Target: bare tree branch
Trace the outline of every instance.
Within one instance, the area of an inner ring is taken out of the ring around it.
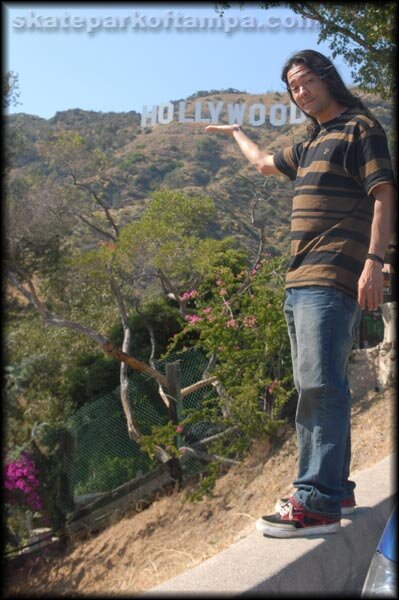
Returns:
[[[182,397],[184,397],[204,387],[212,384],[218,381],[218,379],[216,376],[212,376],[212,377],[198,381],[195,383],[187,387],[182,389],[181,392]]]
[[[95,232],[99,234],[103,237],[107,239],[109,239],[115,242],[117,238],[113,235],[97,226],[89,221],[87,218],[80,214],[72,212],[69,214],[72,214],[77,217],[83,222],[91,229]]]
[[[136,311],[142,318],[149,335],[151,343],[151,352],[149,360],[149,363],[155,371],[155,337],[153,328],[144,316],[139,307],[139,301],[137,298],[135,302],[135,307]],[[158,387],[158,391],[160,396],[169,410],[170,407],[170,402],[171,398],[164,390],[161,384],[159,382]]]
[[[183,453],[188,453],[195,456],[201,460],[205,462],[213,462],[217,461],[226,464],[241,464],[241,461],[226,458],[219,455],[213,454],[209,454],[205,452],[198,450],[188,446],[180,446],[179,451]]]
[[[27,278],[26,280],[29,286],[29,290],[19,281],[18,290],[30,301],[33,306],[39,310],[44,320],[45,324],[54,326],[67,328],[83,334],[91,339],[102,348],[104,352],[121,362],[125,362],[135,370],[145,373],[156,380],[163,385],[166,385],[166,378],[160,373],[145,363],[136,359],[114,345],[104,336],[95,330],[82,324],[63,319],[50,313],[45,304],[39,298],[34,285],[31,279]],[[8,275],[11,281],[15,286],[15,281],[19,280],[17,276],[9,271]]]
[[[126,419],[129,437],[134,441],[139,441],[141,435],[134,417],[129,400],[128,387],[129,383],[128,378],[128,365],[125,361],[120,364],[120,394],[122,405]],[[123,336],[122,351],[128,354],[130,353],[131,335],[131,331],[129,326],[127,313],[126,309],[119,286],[114,278],[111,275],[110,280],[110,287],[116,299],[124,333]]]
[[[95,200],[98,205],[102,208],[106,216],[108,221],[113,229],[117,238],[119,234],[119,228],[116,224],[109,210],[109,209],[99,196],[88,184],[84,183],[78,181],[74,172],[71,171],[70,173],[72,177],[74,185],[82,188],[89,192]]]

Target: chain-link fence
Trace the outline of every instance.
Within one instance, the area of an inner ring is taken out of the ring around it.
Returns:
[[[128,481],[157,467],[159,463],[141,450],[139,444],[129,438],[126,422],[121,403],[119,387],[112,392],[83,407],[72,416],[69,423],[69,429],[74,438],[74,449],[70,456],[66,458],[66,467],[70,498],[109,491]],[[129,378],[128,390],[131,407],[139,430],[144,435],[150,434],[153,426],[166,424],[168,420],[167,409],[159,395],[157,383],[149,376],[133,371]],[[166,360],[156,362],[156,369],[165,374],[166,363],[179,360],[181,369],[181,387],[186,387],[201,379],[207,364],[207,359],[200,351],[189,350],[181,354],[169,356]],[[217,397],[213,387],[209,385],[188,395],[183,398],[183,410],[201,408],[204,398]],[[190,426],[188,433],[190,439],[194,441],[203,439],[219,431],[209,422],[198,422]],[[202,468],[202,464],[194,455],[183,455],[181,461],[182,470],[193,473]]]

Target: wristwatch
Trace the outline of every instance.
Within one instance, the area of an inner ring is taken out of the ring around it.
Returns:
[[[377,255],[372,253],[368,253],[366,256],[366,259],[370,259],[379,262],[382,266],[383,267],[385,263],[384,264],[384,259]]]

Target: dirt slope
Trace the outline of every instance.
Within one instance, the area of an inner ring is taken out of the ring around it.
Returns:
[[[291,484],[296,468],[296,446],[294,429],[286,428],[273,448],[267,442],[256,444],[242,464],[233,467],[217,483],[214,496],[193,504],[185,501],[184,494],[172,493],[160,498],[144,511],[128,515],[90,539],[81,541],[65,556],[42,561],[41,565],[31,564],[8,575],[5,596],[63,595],[70,596],[103,595],[130,595],[150,588],[165,580],[197,565],[230,545],[253,530],[255,519],[273,509],[276,498],[284,496],[292,490]],[[394,451],[396,389],[390,388],[382,392],[370,391],[359,397],[354,396],[352,415],[352,472],[370,466]]]

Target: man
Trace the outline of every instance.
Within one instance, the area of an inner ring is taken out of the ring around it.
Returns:
[[[354,490],[355,483],[349,480],[350,448],[350,394],[347,376],[348,361],[353,344],[353,332],[360,319],[362,309],[375,310],[383,300],[383,264],[394,215],[395,182],[385,132],[363,103],[347,89],[331,61],[317,51],[305,50],[292,56],[284,66],[282,76],[292,100],[308,116],[310,124],[308,139],[279,151],[274,155],[262,151],[243,132],[240,125],[208,126],[205,131],[222,133],[233,137],[248,160],[264,175],[285,175],[295,181],[291,233],[291,261],[287,272],[284,310],[290,338],[294,380],[298,393],[296,424],[299,455],[298,475],[294,482],[295,494],[276,503],[276,514],[261,517],[256,525],[261,532],[274,537],[293,537],[337,532],[340,528],[341,514],[352,512],[355,506]]]

